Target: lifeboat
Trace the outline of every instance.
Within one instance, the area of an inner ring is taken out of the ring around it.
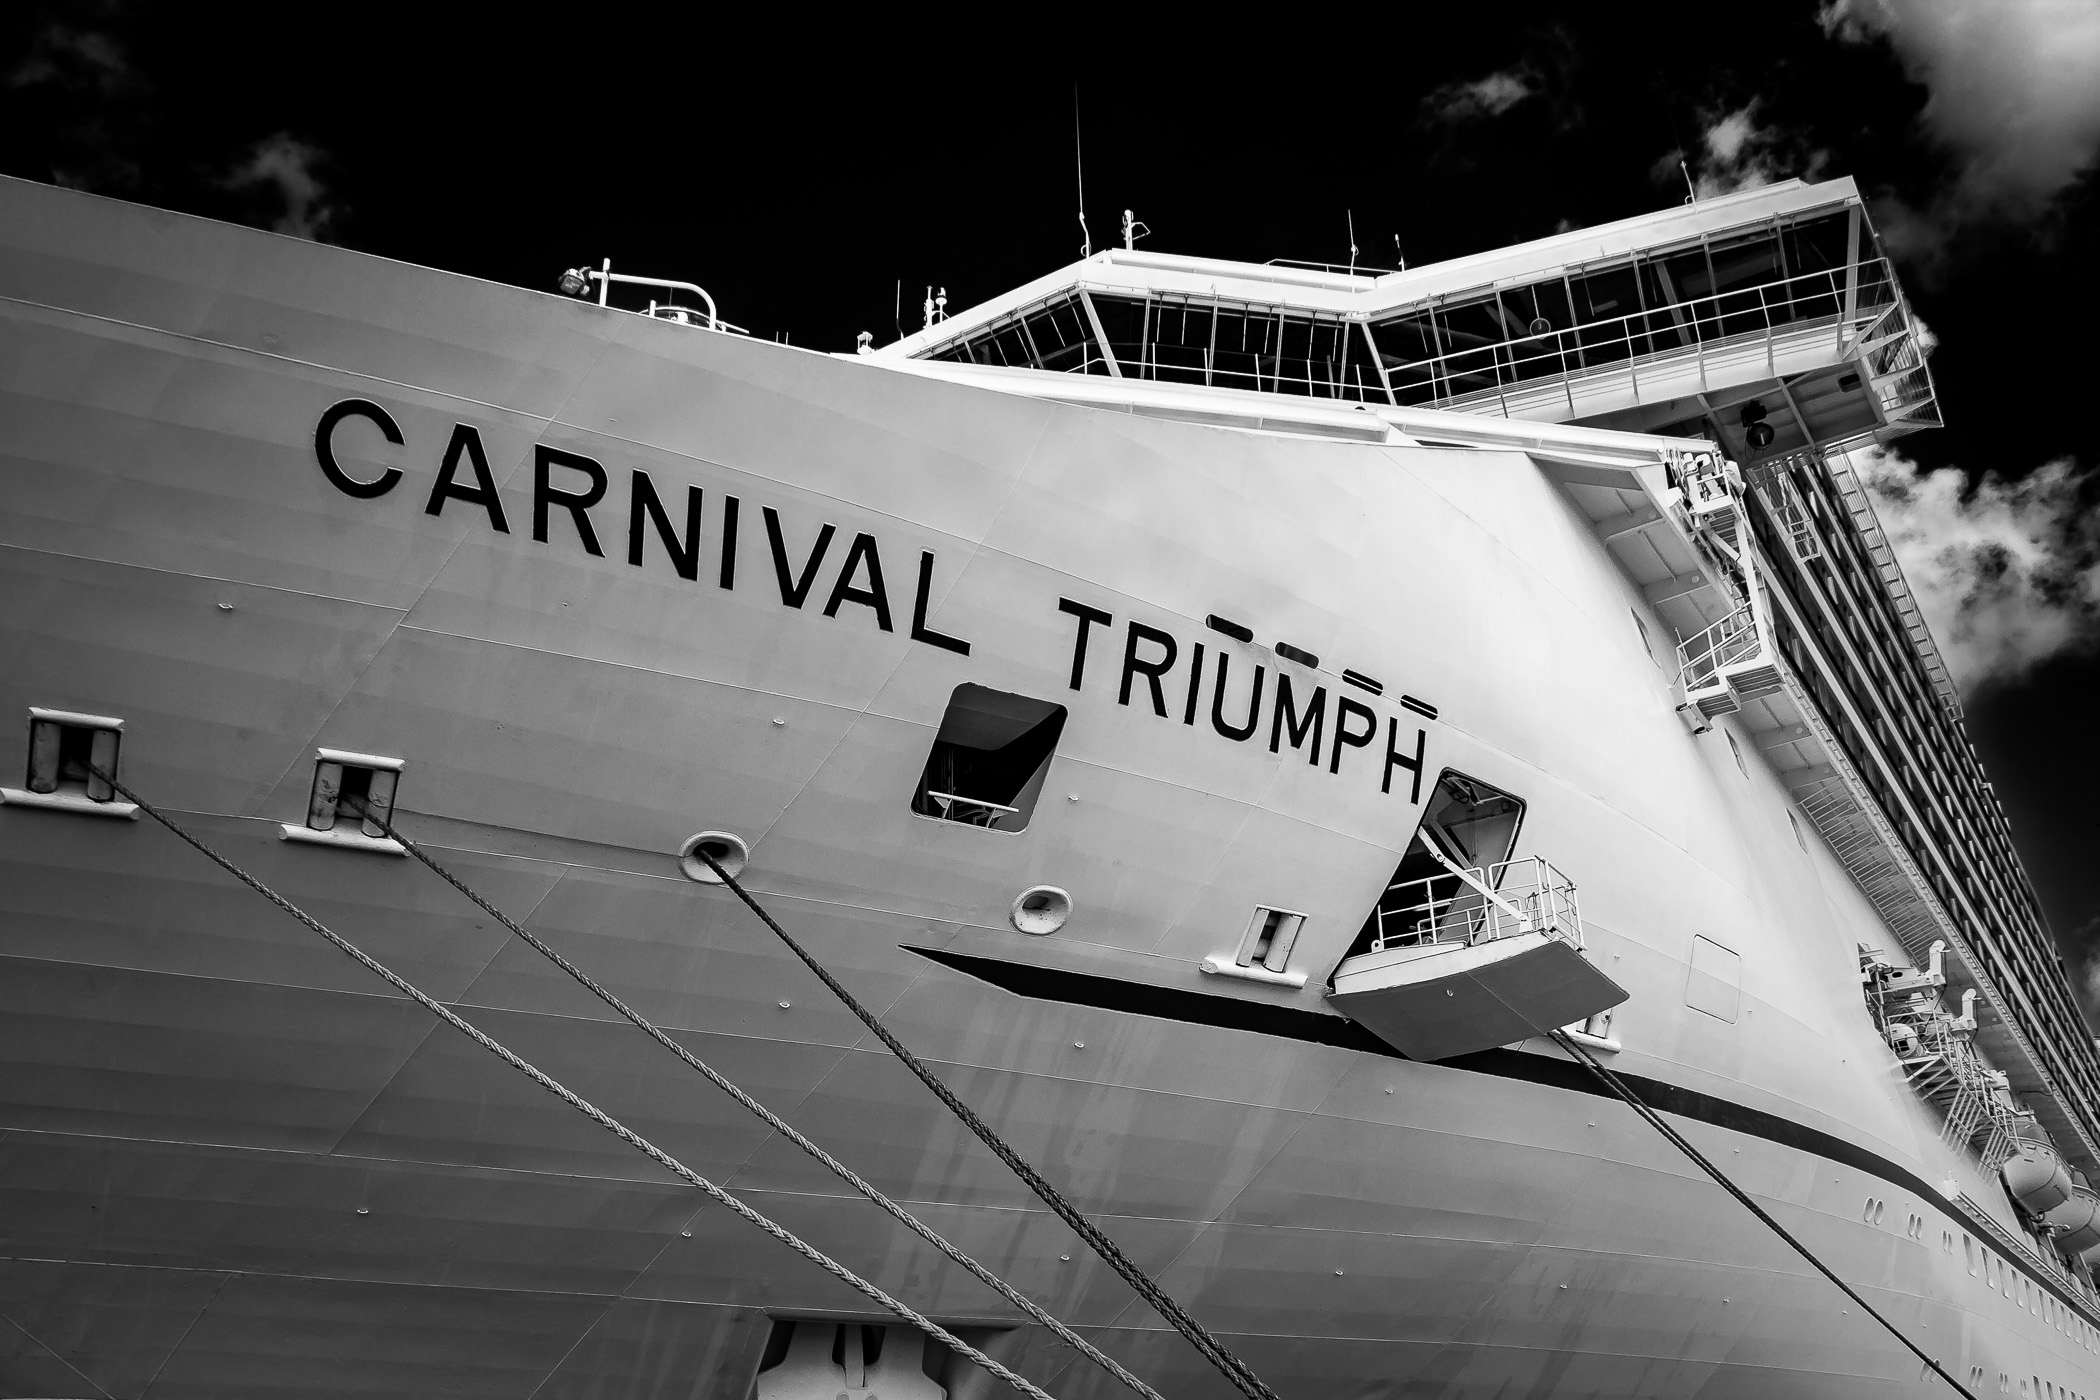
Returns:
[[[2008,1190],[2024,1209],[2045,1218],[2072,1200],[2074,1187],[2069,1170],[2054,1147],[2046,1142],[2023,1137],[2016,1152],[2001,1168],[2001,1175]]]
[[[2054,1241],[2057,1249],[2067,1257],[2075,1258],[2100,1248],[2100,1196],[2084,1185],[2074,1183],[2070,1197],[2063,1203],[2045,1214],[2043,1218],[2057,1231]]]

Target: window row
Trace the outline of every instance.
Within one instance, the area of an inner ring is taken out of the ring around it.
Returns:
[[[1854,211],[1846,211],[1665,251],[1645,252],[1604,266],[1561,270],[1534,282],[1410,306],[1368,321],[1329,312],[1181,294],[1132,295],[1070,288],[927,352],[931,359],[1340,399],[1420,406],[1447,404],[1523,384],[1773,333],[1871,317],[1898,305],[1894,280],[1884,259],[1854,257]],[[1876,375],[1922,377],[1925,368],[1905,336],[1877,351]]]

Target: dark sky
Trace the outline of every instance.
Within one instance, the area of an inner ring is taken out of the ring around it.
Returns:
[[[1950,0],[1932,22],[1909,0],[1851,0],[1850,22],[1816,6],[1437,7],[1479,18],[1422,20],[1412,7],[1337,9],[1157,29],[1100,10],[998,11],[998,26],[895,14],[854,29],[800,6],[773,24],[716,11],[565,7],[533,19],[447,18],[438,6],[333,8],[309,26],[294,7],[21,4],[0,21],[0,171],[312,235],[366,251],[539,289],[580,260],[703,283],[732,322],[816,348],[847,350],[860,329],[890,340],[900,284],[906,330],[929,283],[967,307],[1078,255],[1072,132],[1075,87],[1084,131],[1087,213],[1097,249],[1129,206],[1154,230],[1145,247],[1232,258],[1346,260],[1350,215],[1365,264],[1430,261],[1664,207],[1686,193],[1673,151],[1713,185],[1798,174],[1856,177],[1896,243],[1914,306],[1941,341],[1932,363],[1948,427],[1900,443],[1918,472],[1957,467],[1985,496],[1918,517],[1921,531],[1969,532],[1946,597],[1995,588],[1999,605],[1945,614],[1999,646],[1993,675],[1970,685],[1969,721],[2077,977],[2100,938],[2094,628],[2094,501],[2083,330],[2100,323],[2100,206],[2081,174],[2100,141],[2100,33],[2036,27],[2037,0]],[[2006,529],[2042,550],[2029,579],[2022,550]]]

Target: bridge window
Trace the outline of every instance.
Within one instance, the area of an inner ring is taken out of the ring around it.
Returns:
[[[917,815],[998,831],[1017,832],[1029,825],[1068,712],[1062,706],[965,682],[954,690],[910,804]]]
[[[1004,367],[1088,374],[1110,373],[1077,291],[1070,291],[1004,318],[928,354],[926,358]]]
[[[1354,401],[1386,402],[1386,395],[1359,324],[1335,315],[1269,306],[1184,297],[1139,298],[1093,292],[1091,298],[1114,356],[1126,377]]]
[[[1490,400],[1519,384],[1558,378],[1629,358],[1652,356],[1837,317],[1842,312],[1848,270],[1850,209],[1773,230],[1644,254],[1607,267],[1555,273],[1535,282],[1404,308],[1370,326],[1398,401],[1411,405]],[[1859,307],[1886,306],[1894,295],[1880,261],[1869,258],[1860,267]]]
[[[1099,375],[1117,372],[1130,378],[1362,402],[1387,402],[1388,396],[1360,324],[1330,313],[1183,296],[1134,297],[1072,290],[1011,315],[926,353],[933,360]]]

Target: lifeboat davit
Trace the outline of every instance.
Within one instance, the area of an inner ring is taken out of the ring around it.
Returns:
[[[2014,1154],[2000,1169],[2007,1189],[2027,1212],[2045,1217],[2072,1200],[2074,1187],[2069,1170],[2054,1147],[2046,1142],[2023,1139]]]

